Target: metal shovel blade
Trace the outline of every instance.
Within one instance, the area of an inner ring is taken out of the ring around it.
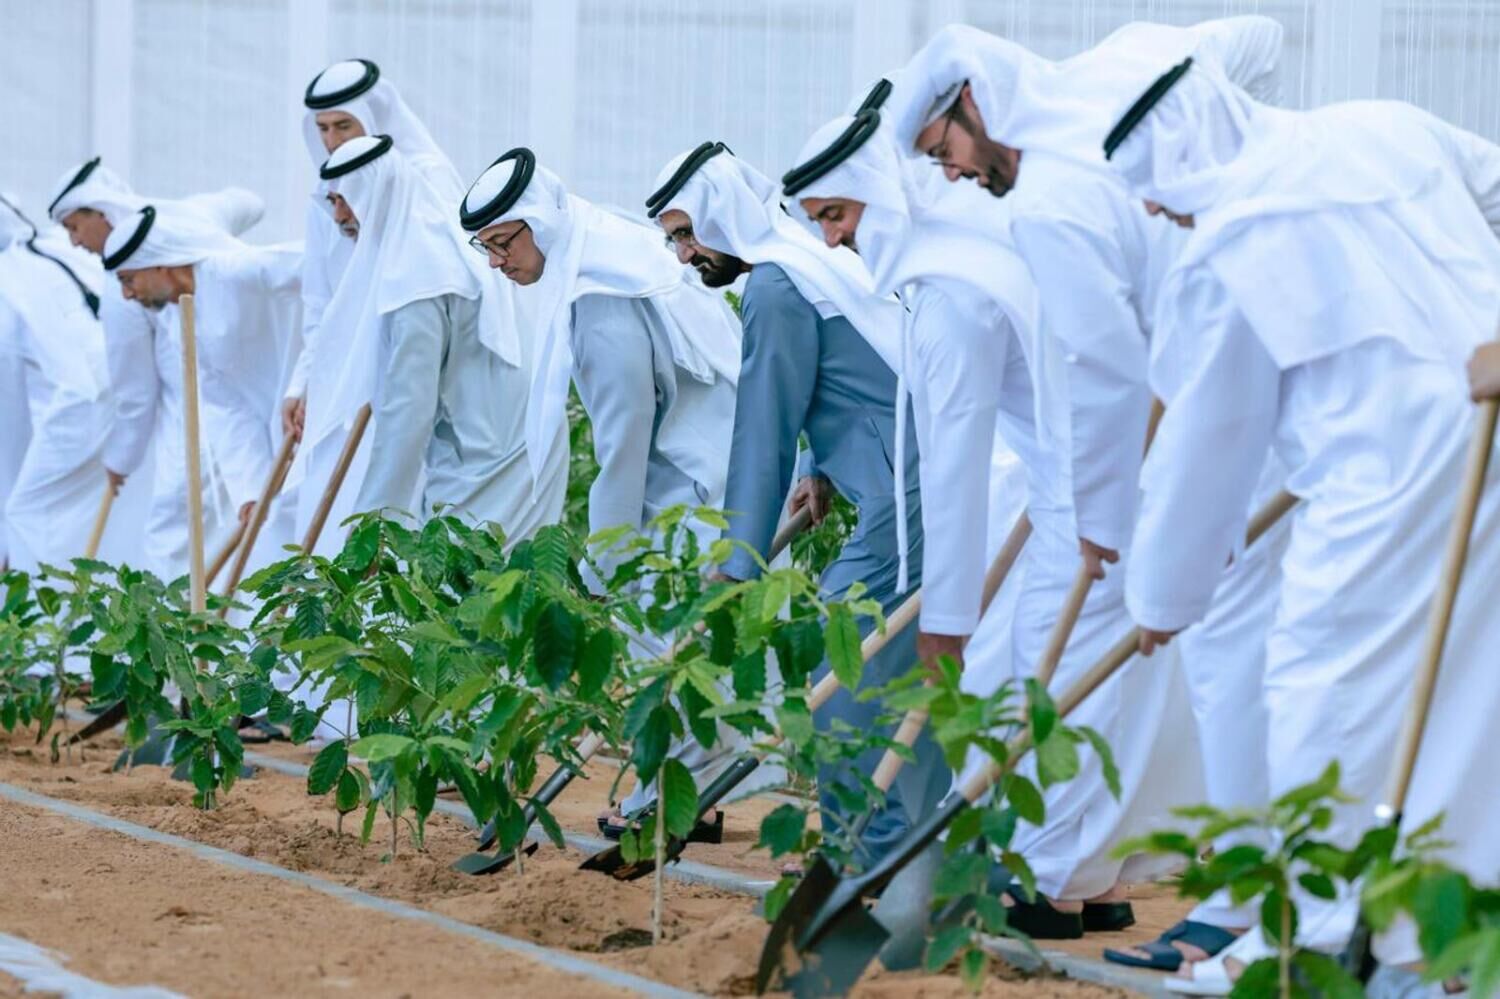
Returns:
[[[121,752],[112,766],[112,770],[119,771],[138,765],[165,766],[170,760],[176,736],[152,725],[145,743],[133,750],[127,748]]]
[[[461,857],[450,865],[451,869],[470,875],[479,876],[495,873],[505,868],[515,859],[516,851],[512,850],[491,854],[480,851],[472,852]],[[524,849],[527,856],[533,855],[539,848],[539,841],[531,840],[525,844]],[[495,839],[492,835],[491,842]]]
[[[768,932],[761,954],[756,977],[756,992],[762,995],[771,985],[778,972],[785,972],[784,960],[795,964],[795,942],[805,931],[814,913],[821,907],[838,883],[838,873],[823,855],[819,854],[807,869]]]
[[[476,835],[478,843],[477,851],[484,851],[490,849],[495,843],[497,839],[496,822],[492,819],[483,825]]]
[[[126,719],[126,703],[122,700],[110,706],[93,719],[79,731],[69,738],[68,744],[71,745],[86,741],[103,732],[110,730]]]
[[[819,937],[816,943],[802,951],[791,974],[783,973],[784,987],[799,999],[823,999],[847,995],[885,946],[890,932],[871,915],[861,901],[843,908]]]

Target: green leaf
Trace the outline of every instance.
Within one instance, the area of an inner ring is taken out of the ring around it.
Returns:
[[[616,646],[613,634],[605,629],[597,629],[590,632],[578,650],[576,664],[578,679],[578,691],[580,698],[592,700],[602,692],[613,667]]]
[[[658,779],[659,799],[664,807],[666,830],[669,835],[685,838],[696,826],[698,806],[698,794],[696,785],[688,768],[677,759],[668,759],[663,762]]]
[[[1292,961],[1294,967],[1303,974],[1314,993],[1322,999],[1364,999],[1365,992],[1360,983],[1341,967],[1338,961],[1328,955],[1302,949],[1294,955]]]
[[[381,522],[375,518],[364,522],[351,531],[343,547],[335,561],[339,567],[351,572],[364,572],[374,559],[379,546]]]
[[[982,987],[987,969],[988,957],[985,951],[978,947],[974,947],[965,952],[960,962],[960,976],[971,992],[977,994]]]
[[[791,895],[800,883],[798,879],[787,877],[781,877],[765,896],[763,902],[763,915],[767,922],[774,922],[780,915]]]
[[[645,724],[633,739],[632,759],[640,780],[648,782],[655,777],[667,753],[672,733],[672,710],[666,706],[657,706],[649,715]]]
[[[269,682],[258,679],[249,679],[240,684],[236,692],[240,714],[254,716],[265,710],[270,702],[274,689]]]
[[[1086,726],[1081,726],[1074,730],[1083,735],[1090,744],[1100,761],[1103,776],[1112,796],[1118,800],[1122,794],[1120,774],[1111,748],[1103,736],[1093,728]]]
[[[802,841],[807,815],[801,808],[788,803],[779,805],[762,819],[756,846],[768,848],[773,858],[795,851]]]
[[[1039,827],[1045,823],[1045,807],[1043,799],[1035,784],[1023,776],[1013,774],[1005,781],[1005,799],[1021,819]]]
[[[1278,888],[1271,888],[1266,893],[1261,906],[1261,924],[1267,940],[1276,946],[1284,943],[1289,945],[1295,940],[1298,922],[1296,908]],[[1287,918],[1288,930],[1284,941],[1282,934],[1282,923],[1283,915]]]
[[[1029,678],[1026,682],[1029,715],[1034,741],[1037,745],[1045,742],[1053,731],[1058,720],[1057,708],[1049,695],[1037,680]]]
[[[857,690],[863,668],[860,635],[852,614],[844,604],[834,604],[830,606],[824,638],[826,650],[834,674],[843,688],[849,691]]]
[[[572,614],[559,603],[553,602],[546,605],[538,616],[533,637],[533,647],[537,668],[544,681],[552,691],[558,691],[573,672],[575,655],[575,623]]]
[[[289,737],[292,742],[299,745],[307,741],[312,735],[320,721],[322,716],[320,711],[311,710],[303,705],[297,705],[292,713]]]
[[[1412,900],[1411,912],[1419,927],[1419,938],[1423,953],[1429,955],[1440,953],[1462,934],[1466,927],[1466,916],[1469,911],[1471,894],[1467,879],[1456,871],[1442,870],[1418,881]]]
[[[971,931],[967,925],[961,923],[944,928],[938,932],[928,945],[924,963],[926,970],[934,973],[942,970],[970,943]]]
[[[350,812],[358,807],[362,798],[361,791],[361,784],[356,771],[345,769],[341,774],[337,782],[335,800],[336,809],[342,814]]]
[[[764,648],[759,646],[750,652],[734,660],[732,666],[732,679],[735,696],[737,701],[759,701],[766,691],[767,677],[765,654]]]
[[[549,810],[538,799],[532,798],[531,803],[537,821],[542,827],[549,840],[560,850],[566,848],[566,842],[559,823]]]
[[[337,785],[347,766],[348,753],[346,744],[341,740],[332,741],[318,753],[308,770],[307,785],[309,795],[319,796],[325,794]]]
[[[1298,876],[1297,880],[1301,887],[1311,895],[1321,899],[1332,900],[1336,898],[1337,892],[1331,879],[1326,875],[1314,872],[1307,872]]]
[[[414,782],[414,791],[413,800],[415,809],[419,817],[425,817],[431,814],[436,802],[437,782],[437,774],[433,771],[425,768],[418,772]]]
[[[715,706],[705,699],[697,686],[690,683],[681,688],[678,696],[690,730],[699,744],[705,748],[713,747],[718,740],[717,727],[714,719],[706,714]]]
[[[357,741],[350,749],[351,753],[372,763],[393,759],[416,745],[415,741],[409,737],[388,733],[367,736]]]
[[[962,851],[946,857],[934,881],[933,891],[940,898],[955,899],[982,892],[986,887],[991,858],[984,852]]]
[[[1035,875],[1029,864],[1022,855],[1010,850],[1001,850],[1001,862],[1011,874],[1020,884],[1023,896],[1028,900],[1034,901],[1037,893]]]
[[[367,806],[361,829],[361,841],[365,843],[369,842],[372,834],[376,816],[379,808],[379,802],[372,800]]]
[[[1003,848],[1008,847],[1014,835],[1017,823],[1017,812],[1012,808],[986,808],[981,813],[981,827],[986,840],[993,846]]]
[[[1036,745],[1035,753],[1037,764],[1037,773],[1040,784],[1045,788],[1070,780],[1079,774],[1080,763],[1075,742],[1065,732],[1054,730],[1050,736]]]

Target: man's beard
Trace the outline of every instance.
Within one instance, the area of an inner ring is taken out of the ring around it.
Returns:
[[[985,176],[987,183],[980,186],[995,198],[1004,198],[1014,186],[1013,179],[1007,180],[999,168],[993,166],[986,169]]]
[[[357,223],[339,224],[339,229],[342,235],[353,240],[357,240],[359,233],[359,227]]]
[[[155,298],[151,299],[138,299],[138,304],[150,311],[159,312],[163,310],[168,302],[166,298]]]
[[[716,260],[702,254],[697,254],[691,258],[690,263],[699,273],[703,284],[710,288],[721,288],[732,284],[743,270],[743,262],[739,258],[726,255]]]

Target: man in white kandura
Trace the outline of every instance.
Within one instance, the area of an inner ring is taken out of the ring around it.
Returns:
[[[182,428],[180,332],[176,306],[169,304],[155,313],[124,299],[117,281],[105,280],[100,295],[110,385],[115,410],[103,458],[110,479],[118,487],[152,455],[151,500],[143,529],[145,566],[168,580],[182,574],[188,568],[185,469]],[[176,200],[143,198],[96,157],[65,174],[48,208],[50,217],[67,229],[74,243],[100,255],[113,228],[151,203],[159,215],[191,215],[235,236],[259,222],[264,206],[257,196],[236,187]],[[220,510],[210,505],[205,510],[207,539],[226,534],[230,517],[220,524]],[[204,446],[203,467],[211,472],[212,459]]]
[[[1270,716],[1270,792],[1277,795],[1314,778],[1334,760],[1355,803],[1339,809],[1329,835],[1347,847],[1370,825],[1411,695],[1475,414],[1463,368],[1478,345],[1494,339],[1500,308],[1500,148],[1411,106],[1390,102],[1343,103],[1308,112],[1283,111],[1256,103],[1208,61],[1194,59],[1161,78],[1109,136],[1113,165],[1151,212],[1182,225],[1189,239],[1161,285],[1150,365],[1152,384],[1168,406],[1144,480],[1144,497],[1127,584],[1127,603],[1152,645],[1205,617],[1225,558],[1239,553],[1256,469],[1222,457],[1274,448],[1290,468],[1288,487],[1305,502],[1295,513],[1275,618],[1266,645],[1265,698]],[[1493,883],[1500,866],[1500,815],[1493,790],[1493,723],[1500,710],[1500,672],[1492,668],[1500,631],[1495,601],[1500,570],[1500,464],[1492,463],[1403,820],[1408,831],[1444,813],[1441,838],[1454,844],[1446,857],[1481,883]],[[1351,931],[1354,905],[1300,897],[1302,943],[1337,951]],[[1413,933],[1402,932],[1376,943],[1382,962],[1401,965],[1421,957]],[[1184,988],[1226,990],[1236,964],[1198,963]],[[1225,953],[1243,963],[1266,953],[1257,932]]]
[[[641,532],[657,514],[675,505],[722,507],[739,367],[739,328],[726,302],[683,269],[649,226],[569,194],[562,182],[523,147],[503,154],[476,181],[462,201],[461,219],[475,246],[533,303],[538,359],[526,421],[528,447],[566,432],[566,401],[571,380],[590,418],[599,471],[589,491],[589,531],[625,526]],[[722,725],[720,744],[707,750],[689,741],[672,748],[702,787],[732,761],[733,731]],[[653,788],[637,787],[612,814],[600,818],[607,834],[617,834],[627,817],[655,800]],[[605,578],[612,573],[621,553],[603,550],[592,553]],[[718,531],[701,522],[695,527],[705,545]]]
[[[1010,235],[1039,288],[1046,332],[1059,346],[1036,383],[1043,411],[1065,415],[1040,423],[1044,446],[1068,454],[1077,542],[1087,570],[1117,605],[1123,597],[1119,572],[1105,574],[1105,566],[1121,559],[1133,525],[1151,396],[1145,365],[1159,280],[1181,246],[1178,232],[1142,217],[1099,151],[1120,93],[1137,92],[1157,74],[1162,60],[1209,52],[1235,75],[1268,94],[1276,94],[1282,28],[1268,17],[1241,17],[1182,28],[1151,24],[1128,24],[1089,51],[1057,64],[1042,59],[1017,45],[966,26],[943,29],[917,54],[898,78],[888,106],[903,153],[928,155],[942,164],[950,180],[967,177],[1012,202]],[[1115,755],[1125,773],[1137,773],[1142,793],[1125,811],[1078,780],[1056,790],[1058,799],[1091,804],[1049,812],[1047,829],[1021,848],[1058,864],[1044,891],[1072,902],[1110,892],[1116,880],[1140,875],[1110,855],[1120,836],[1165,822],[1167,807],[1199,795],[1193,757],[1200,757],[1209,800],[1223,807],[1265,802],[1265,729],[1260,694],[1264,657],[1259,646],[1274,602],[1275,554],[1286,541],[1285,526],[1267,536],[1225,573],[1212,616],[1183,641],[1182,660],[1199,736],[1199,750],[1152,755],[1158,728],[1172,729],[1177,670],[1137,663],[1125,667],[1112,708]],[[1144,948],[1105,952],[1112,961],[1168,970],[1221,949],[1258,919],[1254,910],[1215,897]],[[1093,663],[1118,633],[1074,634],[1058,678]],[[1235,457],[1261,475],[1259,497],[1275,495],[1282,473],[1263,451]],[[1063,603],[1067,578],[1059,574],[1053,593],[1039,598],[1032,612],[1050,618]]]
[[[459,516],[498,523],[509,539],[520,539],[559,517],[566,483],[566,439],[560,433],[540,442],[538,454],[530,455],[523,431],[534,347],[512,289],[466,247],[450,203],[442,203],[388,136],[363,136],[343,143],[320,170],[326,209],[355,248],[308,352],[312,370],[319,372],[318,390],[309,396],[299,462],[310,461],[299,502],[298,530],[310,520],[329,472],[320,459],[342,448],[346,428],[363,405],[371,403],[374,421],[328,520],[335,525],[349,513],[388,508],[426,519],[440,503]],[[324,539],[334,551],[341,545],[340,532],[325,532]]]
[[[0,564],[31,573],[42,563],[65,566],[70,559],[84,555],[98,505],[107,482],[100,453],[109,428],[110,406],[103,336],[96,314],[101,273],[96,259],[68,245],[62,232],[54,227],[40,235],[10,197],[0,196],[0,429]]]
[[[414,166],[420,180],[432,188],[442,205],[451,204],[463,195],[462,182],[454,166],[388,79],[383,78],[376,63],[356,58],[335,63],[313,77],[304,96],[301,130],[314,172],[344,141],[366,135],[390,135],[396,149]],[[305,420],[311,353],[325,311],[353,252],[354,242],[344,237],[330,215],[320,191],[312,191],[305,212],[302,288],[303,300],[303,354],[294,371],[283,406],[285,429],[300,436]]]
[[[157,313],[187,294],[194,295],[200,415],[206,447],[214,458],[206,488],[207,505],[223,503],[241,525],[246,522],[271,473],[281,435],[279,405],[300,338],[300,245],[249,246],[193,215],[161,214],[149,206],[115,226],[105,246],[104,266],[116,275],[125,298]],[[282,557],[282,547],[293,540],[291,520],[292,496],[284,492],[269,512],[249,562],[250,571]],[[204,534],[210,547],[219,540]]]
[[[924,507],[924,590],[917,649],[925,660],[946,654],[965,664],[965,687],[990,694],[1005,680],[1035,673],[1059,603],[1077,568],[1069,553],[1076,536],[1063,449],[1039,442],[1031,360],[1041,349],[1056,352],[1055,342],[1043,338],[1037,287],[1007,237],[1010,203],[990,198],[973,185],[949,185],[937,165],[901,156],[890,124],[870,100],[856,116],[836,119],[814,134],[785,178],[786,190],[822,228],[830,244],[856,247],[882,293],[899,292],[909,311],[903,338],[902,384],[912,392],[919,445],[922,493],[945,501]],[[989,516],[988,474],[997,439],[1018,455],[1025,470],[1028,518],[1032,527],[1008,601],[990,609],[980,627],[980,606],[987,561],[1012,527]],[[1134,920],[1128,901],[1098,900],[1073,911],[1023,903],[1012,908],[1011,923],[1035,938],[1059,938],[1122,928]],[[1055,795],[1048,822],[1129,807],[1147,783],[1145,758],[1122,769],[1122,796],[1117,803],[1104,783],[1098,760],[1087,754],[1073,796]],[[1081,707],[1076,720],[1101,732],[1116,746],[1142,718],[1126,716],[1115,699],[1135,697],[1143,678],[1126,676]],[[1093,588],[1074,631],[1107,642],[1129,627],[1118,589]],[[1059,866],[1071,876],[1073,858],[1032,854],[1029,858],[1045,886],[1060,882]],[[1172,740],[1171,727],[1151,722],[1147,731]],[[1066,421],[1065,413],[1044,422],[1051,427]],[[980,640],[964,649],[979,628]]]

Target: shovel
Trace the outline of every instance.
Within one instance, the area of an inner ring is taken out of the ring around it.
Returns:
[[[480,844],[477,851],[467,854],[450,865],[452,869],[472,875],[487,875],[501,870],[514,860],[514,851],[500,851],[492,855],[484,852],[494,845],[497,837],[495,821],[490,820],[479,833]],[[773,538],[768,561],[773,560],[791,543],[792,539],[808,527],[811,521],[811,511],[803,508],[790,518]],[[533,798],[545,806],[552,802],[580,771],[565,763],[552,773]],[[586,762],[604,745],[603,737],[591,732],[574,748],[581,764]],[[529,800],[522,810],[527,829],[536,820],[536,809]],[[536,851],[537,843],[527,845],[527,856]]]
[[[203,531],[203,508],[199,422],[199,399],[196,348],[194,296],[184,293],[178,302],[181,330],[182,389],[189,545],[190,610],[196,615],[206,610],[206,578]],[[141,748],[124,750],[112,765],[115,771],[135,764],[162,765],[170,758],[174,739],[155,732]],[[110,712],[106,712],[93,724],[99,724]]]
[[[985,575],[981,604],[981,619],[1015,563],[1032,531],[1032,525],[1023,510]],[[894,749],[888,749],[878,763],[872,775],[872,783],[883,794],[888,793],[905,762],[903,757]],[[905,715],[893,737],[893,742],[908,749],[913,745],[928,721],[928,711],[923,707],[912,709]],[[865,813],[853,827],[852,838],[859,839],[873,817],[873,810]],[[815,863],[822,862],[821,856]]]
[[[734,788],[758,768],[772,749],[781,743],[783,737],[776,737],[764,751],[740,758],[699,795],[697,821],[701,822]],[[633,863],[626,863],[620,845],[615,845],[590,857],[581,865],[581,869],[605,873],[619,880],[635,880],[653,873],[656,868],[656,856],[641,857]],[[873,632],[866,637],[861,646],[861,660],[866,662],[881,651],[886,644],[914,621],[920,611],[920,590],[906,599],[888,619],[884,633]],[[813,687],[807,701],[808,712],[816,712],[839,688],[839,683],[831,671]],[[678,860],[686,846],[687,840],[674,836],[667,839],[663,860],[669,863]]]
[[[769,931],[756,975],[757,992],[764,993],[778,975],[798,999],[846,994],[883,947],[890,934],[865,908],[864,899],[884,888],[909,861],[918,856],[1016,764],[1031,747],[1030,729],[1008,742],[1005,767],[993,761],[960,785],[959,793],[907,834],[906,838],[865,873],[840,876],[821,859],[811,867]],[[1134,628],[1056,700],[1059,719],[1064,717],[1136,654],[1140,631]],[[1253,542],[1297,501],[1287,493],[1279,494],[1250,522],[1246,544]]]
[[[279,492],[288,472],[293,456],[296,440],[292,434],[286,434],[283,439],[266,482],[253,507],[248,523],[244,524],[236,537],[243,537],[223,591],[226,602],[219,610],[219,617],[226,618],[230,606],[227,600],[232,597],[239,585],[260,532],[267,518],[271,502]]]
[[[97,555],[116,494],[116,490],[112,483],[106,480],[106,486],[99,505],[89,539],[84,554],[84,558],[93,559]]]
[[[1500,408],[1500,399],[1482,402],[1474,429],[1464,477],[1444,559],[1442,576],[1430,607],[1428,634],[1384,800],[1375,810],[1376,819],[1383,827],[1394,829],[1400,825],[1420,745],[1425,730],[1461,579],[1464,571],[1473,528],[1488,471]],[[1373,970],[1371,927],[1361,917],[1343,957],[1345,969],[1365,981]]]

